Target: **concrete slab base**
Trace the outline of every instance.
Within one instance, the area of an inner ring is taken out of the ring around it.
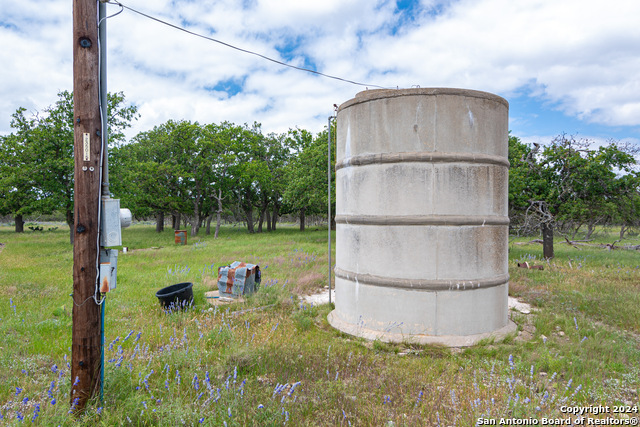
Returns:
[[[489,338],[493,338],[499,340],[516,331],[518,326],[512,321],[508,320],[507,325],[497,330],[490,332],[472,335],[461,336],[447,335],[438,336],[426,335],[406,335],[402,334],[369,329],[359,325],[354,325],[339,318],[338,314],[334,310],[328,314],[328,322],[335,328],[345,333],[370,340],[377,339],[384,342],[403,343],[430,344],[437,344],[449,347],[466,347],[475,345],[480,341]]]

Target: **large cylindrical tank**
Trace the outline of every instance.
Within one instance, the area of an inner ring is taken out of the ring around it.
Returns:
[[[341,105],[337,114],[335,310],[329,314],[329,322],[341,331],[371,339],[400,342],[439,343],[452,346],[470,345],[490,335],[503,335],[516,329],[508,317],[508,105],[505,99],[489,93],[461,89],[419,88],[400,90],[367,90]]]

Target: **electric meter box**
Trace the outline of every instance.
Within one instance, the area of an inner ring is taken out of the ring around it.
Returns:
[[[116,289],[117,279],[117,265],[118,251],[114,249],[102,249],[100,252],[100,266],[99,270],[100,292],[105,293]]]
[[[108,198],[109,199],[102,199],[101,227],[100,242],[100,246],[106,247],[121,246],[122,244],[121,231],[120,206],[120,200]]]

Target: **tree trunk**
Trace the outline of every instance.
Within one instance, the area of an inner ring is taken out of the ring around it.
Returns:
[[[575,240],[578,232],[582,226],[582,224],[577,225],[579,226],[573,228],[571,240]]]
[[[278,208],[277,203],[274,203],[273,214],[271,218],[272,226],[271,225],[271,230],[274,231],[276,230],[276,225],[278,218]]]
[[[554,256],[553,237],[553,225],[546,223],[542,223],[541,225],[543,241],[543,257],[546,259],[552,259]]]
[[[181,214],[179,213],[177,214],[173,214],[173,221],[174,219],[173,228],[174,230],[178,230],[180,229],[181,219]]]
[[[199,231],[200,219],[197,213],[195,213],[194,216],[193,220],[191,222],[191,236],[195,236],[197,235]]]
[[[623,240],[624,238],[625,233],[628,231],[629,227],[628,225],[624,225],[624,223],[621,227],[619,235],[619,240]]]
[[[24,232],[24,222],[23,217],[21,214],[17,214],[15,217],[15,231],[16,233],[20,233]]]
[[[262,228],[264,220],[264,210],[261,209],[259,217],[258,227],[257,231],[258,233],[262,233]]]
[[[585,240],[586,240],[590,239],[592,234],[595,230],[596,222],[589,222],[587,225],[587,232],[585,236]]]
[[[253,233],[255,232],[253,220],[253,208],[251,207],[249,208],[244,210],[247,224],[248,231],[249,233]]]
[[[160,233],[164,231],[164,212],[157,212],[156,215],[156,232]]]
[[[220,188],[218,191],[218,195],[217,199],[218,203],[218,209],[216,213],[216,220],[217,218],[215,233],[214,238],[217,239],[218,237],[221,224],[222,202],[222,191]]]
[[[266,209],[265,213],[266,217],[267,231],[270,232],[272,231],[271,222],[271,217],[269,209]]]
[[[330,227],[331,225],[331,230],[334,230],[335,232],[336,228],[335,215],[332,214],[331,217],[331,222]]]
[[[74,229],[73,231],[74,223],[74,218],[73,211],[71,210],[67,210],[65,214],[67,224],[68,224],[70,231],[70,244],[73,245],[74,243]]]
[[[301,210],[300,208],[300,213],[299,217],[300,223],[300,231],[305,231],[305,212],[306,208],[302,208]]]
[[[210,214],[206,219],[206,229],[205,233],[206,235],[210,235],[211,229],[210,225],[213,218],[213,214]]]

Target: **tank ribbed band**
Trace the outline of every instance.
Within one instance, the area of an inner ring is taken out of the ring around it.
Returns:
[[[400,216],[386,215],[336,215],[335,220],[337,224],[357,225],[402,226],[412,225],[421,226],[504,226],[509,225],[510,221],[508,217],[504,216],[490,216],[454,215],[404,215]]]
[[[336,163],[335,167],[336,171],[343,168],[351,166],[362,166],[376,164],[405,163],[415,162],[434,163],[469,163],[493,165],[503,166],[508,168],[511,165],[506,157],[495,155],[476,153],[458,153],[436,152],[403,152],[399,153],[385,153],[358,155],[347,158]]]
[[[486,279],[477,279],[473,280],[469,279],[441,279],[423,280],[413,279],[391,278],[368,274],[350,272],[336,267],[335,272],[336,277],[356,283],[360,283],[375,286],[428,291],[462,291],[499,286],[508,283],[509,279],[509,275],[505,274]]]

